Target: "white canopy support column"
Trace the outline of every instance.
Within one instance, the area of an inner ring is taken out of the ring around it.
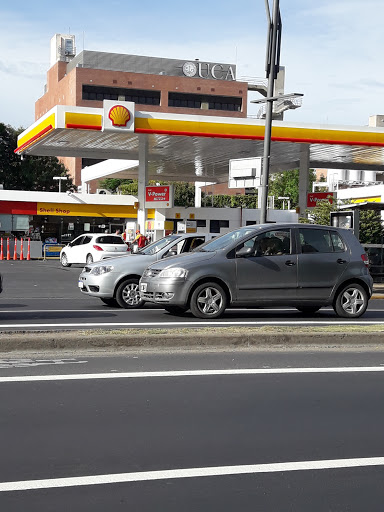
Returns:
[[[309,182],[310,153],[310,148],[309,144],[302,143],[300,146],[300,157],[299,180],[299,217],[306,217],[307,197]]]
[[[139,205],[137,218],[138,224],[140,230],[144,235],[145,231],[145,223],[147,216],[147,211],[145,207],[145,188],[148,182],[148,137],[144,134],[139,134],[139,158],[138,181],[138,199]]]

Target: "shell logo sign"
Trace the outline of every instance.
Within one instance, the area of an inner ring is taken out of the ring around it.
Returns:
[[[128,132],[134,132],[134,121],[135,105],[133,102],[104,100],[103,105],[104,114],[103,117],[103,131]]]
[[[131,117],[129,111],[126,107],[119,105],[111,108],[109,112],[108,116],[111,121],[113,126],[126,126]]]

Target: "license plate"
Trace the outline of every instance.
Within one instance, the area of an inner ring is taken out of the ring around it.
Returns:
[[[141,283],[140,287],[140,291],[142,292],[146,292],[147,290],[147,283]]]
[[[78,282],[78,287],[81,288],[85,287],[84,286],[84,283],[81,281]]]

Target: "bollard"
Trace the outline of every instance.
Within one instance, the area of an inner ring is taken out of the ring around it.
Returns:
[[[17,238],[15,238],[14,241],[14,247],[13,260],[17,260]]]
[[[27,256],[26,260],[29,261],[30,259],[30,238],[28,238],[28,243]]]
[[[3,248],[3,238],[1,238],[0,253],[0,261],[4,259]]]
[[[18,259],[23,260],[24,260],[23,251],[23,238],[21,238],[20,254],[20,258]]]
[[[7,260],[10,260],[10,247],[9,236],[7,239]]]

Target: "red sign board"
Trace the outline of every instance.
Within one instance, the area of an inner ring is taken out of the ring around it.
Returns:
[[[145,198],[146,202],[169,202],[170,200],[170,187],[168,186],[149,186],[147,187],[146,188],[146,196]]]
[[[307,207],[311,208],[316,207],[316,206],[318,202],[324,200],[328,200],[332,205],[334,196],[333,192],[323,192],[321,193],[308,193],[307,196]]]

